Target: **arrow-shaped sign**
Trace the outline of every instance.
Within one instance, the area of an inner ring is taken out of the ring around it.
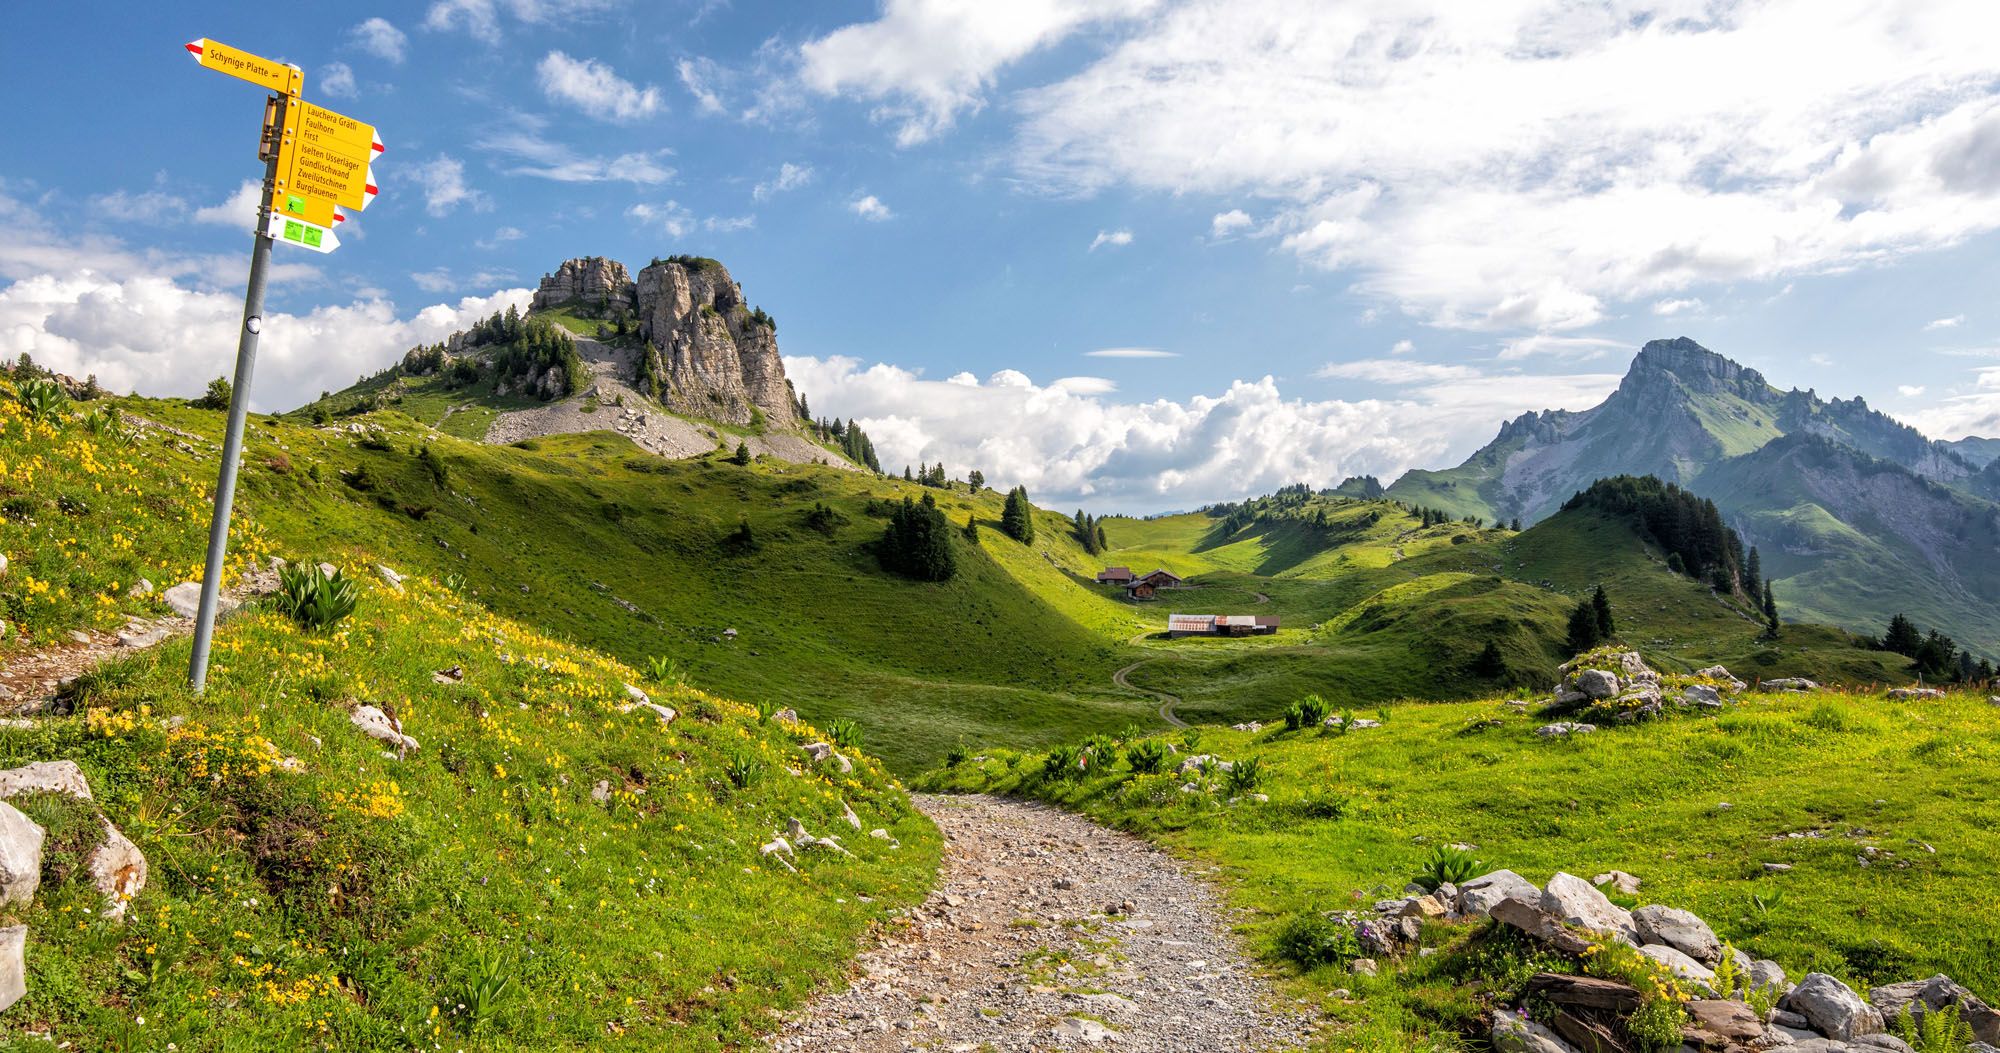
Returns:
[[[331,229],[274,213],[269,216],[263,234],[274,240],[292,244],[321,253],[330,253],[339,247],[340,242],[337,236]]]
[[[303,74],[297,67],[277,62],[202,37],[183,46],[198,64],[296,98],[302,89]]]

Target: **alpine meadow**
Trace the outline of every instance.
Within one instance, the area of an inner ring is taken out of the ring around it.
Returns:
[[[117,3],[87,24],[52,8],[18,11],[1,128],[25,146],[0,165],[0,1051],[1145,1051],[1171,1053],[2000,1053],[2000,791],[2000,313],[2000,9],[1972,0],[1381,4],[1279,0],[878,0],[842,5],[432,0],[373,12]]]

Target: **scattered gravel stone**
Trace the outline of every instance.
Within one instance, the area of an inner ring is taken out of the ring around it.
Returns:
[[[1187,873],[1182,863],[1137,838],[1104,829],[1078,816],[1041,805],[981,796],[918,796],[912,799],[937,822],[947,849],[939,885],[927,902],[881,930],[881,943],[858,956],[853,984],[843,991],[824,995],[793,1015],[770,1043],[773,1050],[884,1053],[909,1049],[1025,1051],[1068,1048],[1158,1051],[1290,1049],[1308,1044],[1310,1023],[1297,1007],[1283,1007],[1239,947],[1218,893]]]

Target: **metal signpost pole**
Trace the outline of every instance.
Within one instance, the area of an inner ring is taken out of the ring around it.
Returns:
[[[265,234],[269,209],[260,209],[258,226],[253,236],[254,246],[217,487],[190,664],[190,684],[195,694],[204,692],[213,628],[218,606],[232,506],[255,358],[262,326],[261,317],[273,240]],[[267,164],[267,181],[275,176],[276,161]],[[280,120],[287,101],[278,102]]]

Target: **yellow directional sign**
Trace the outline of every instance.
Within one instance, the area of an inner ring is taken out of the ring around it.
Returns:
[[[358,155],[347,150],[308,143],[301,137],[289,140],[281,148],[277,164],[277,183],[274,189],[282,194],[301,194],[326,200],[338,205],[357,210],[365,209],[375,195],[369,158],[365,153]]]
[[[301,93],[303,73],[296,67],[276,62],[202,37],[184,47],[201,66],[225,73],[295,98]]]
[[[339,221],[333,201],[306,194],[273,191],[268,206],[273,214],[300,220],[322,227],[331,228]]]
[[[385,148],[372,125],[302,100],[298,103],[299,109],[298,136],[305,142],[366,157],[383,152]]]

